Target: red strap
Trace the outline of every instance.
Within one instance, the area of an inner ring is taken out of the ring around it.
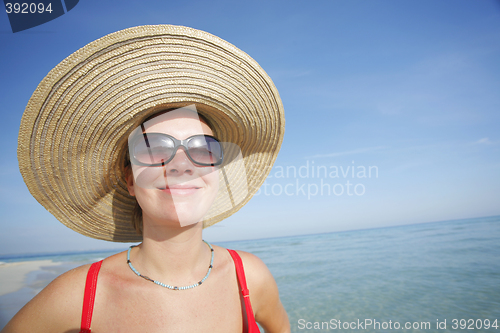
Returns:
[[[85,288],[83,305],[82,314],[81,329],[80,333],[91,333],[91,324],[94,304],[96,289],[98,274],[101,267],[102,260],[92,264],[89,269],[87,276]]]
[[[91,323],[93,311],[96,289],[98,274],[103,260],[92,264],[88,271],[85,288],[82,314],[81,329],[80,333],[91,333]],[[244,300],[245,307],[248,324],[248,333],[260,333],[260,331],[255,320],[250,301],[249,292],[247,285],[242,262],[240,257],[236,251],[227,249],[234,261],[238,280]]]
[[[240,257],[236,251],[228,249],[228,251],[233,259],[235,265],[237,276],[240,286],[244,301],[248,326],[248,333],[259,333],[260,331],[255,320],[253,312],[250,301],[249,292],[247,287],[245,275],[243,265]]]

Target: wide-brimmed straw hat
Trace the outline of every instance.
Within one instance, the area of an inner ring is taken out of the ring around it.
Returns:
[[[195,105],[197,111],[208,119],[216,137],[221,141],[234,143],[241,148],[242,163],[233,163],[234,169],[228,167],[225,175],[237,180],[217,197],[208,216],[203,222],[205,227],[212,225],[233,214],[246,204],[264,182],[277,156],[284,134],[284,110],[277,90],[270,78],[255,60],[231,44],[209,33],[187,27],[167,25],[135,27],[112,33],[86,45],[59,63],[40,83],[29,101],[21,121],[18,143],[18,157],[21,173],[32,195],[51,213],[66,226],[88,237],[118,242],[139,241],[143,238],[137,234],[131,223],[135,199],[128,193],[122,166],[127,149],[127,139],[130,132],[149,116],[160,110]]]

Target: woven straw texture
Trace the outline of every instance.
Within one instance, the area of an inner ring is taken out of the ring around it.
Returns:
[[[82,234],[93,238],[119,242],[134,242],[142,239],[130,225],[135,199],[128,194],[122,168],[129,133],[149,115],[162,109],[195,104],[198,111],[208,118],[213,126],[214,133],[221,141],[234,143],[240,147],[243,161],[225,169],[225,177],[231,177],[231,203],[227,194],[221,192],[203,223],[205,227],[212,225],[235,213],[255,194],[266,178],[277,156],[284,134],[284,111],[278,92],[270,78],[252,58],[231,44],[206,32],[179,26],[160,25],[135,27],[107,35],[83,47],[62,61],[42,80],[29,101],[22,118],[18,141],[18,157],[21,173],[32,195],[63,224]],[[241,190],[238,184],[241,177]]]

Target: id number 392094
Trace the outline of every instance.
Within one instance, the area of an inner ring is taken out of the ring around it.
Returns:
[[[46,7],[44,3],[5,3],[7,15],[13,13],[18,14],[29,14],[40,13],[40,14],[45,12],[52,13],[51,3],[49,3]]]

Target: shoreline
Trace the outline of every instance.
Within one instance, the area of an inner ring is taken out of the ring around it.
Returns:
[[[12,262],[8,263],[2,262],[0,264],[0,296],[18,291],[26,286],[26,280],[29,273],[37,271],[42,270],[42,267],[49,266],[53,266],[60,265],[61,263],[45,259],[47,260],[22,261],[18,262]]]

